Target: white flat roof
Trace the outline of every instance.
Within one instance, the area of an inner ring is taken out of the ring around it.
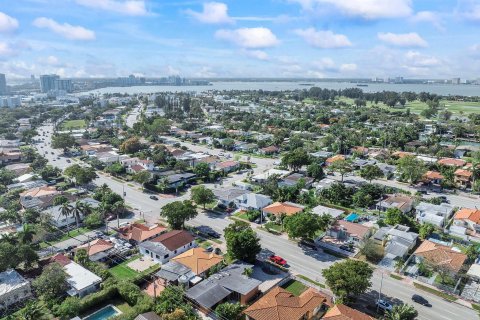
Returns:
[[[8,270],[0,273],[0,296],[1,296],[16,289],[26,286],[29,282],[24,278],[16,271],[12,269]]]
[[[75,290],[80,291],[90,286],[101,282],[102,280],[101,278],[85,268],[74,262],[70,262],[72,263],[67,264],[64,268],[66,272],[70,277],[67,281]]]

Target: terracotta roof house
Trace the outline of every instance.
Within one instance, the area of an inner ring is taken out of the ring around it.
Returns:
[[[275,202],[263,208],[263,211],[262,209],[264,215],[273,214],[271,215],[279,216],[283,214],[290,216],[300,212],[304,210],[305,207],[301,205],[290,202]]]
[[[455,213],[454,218],[454,225],[460,227],[467,229],[471,235],[476,235],[476,233],[480,233],[480,210],[478,209],[463,208]]]
[[[279,148],[275,146],[267,146],[269,147],[261,148],[259,151],[259,153],[266,155],[269,155],[274,154],[279,152]]]
[[[331,320],[373,320],[376,318],[371,317],[366,314],[342,304],[339,304],[334,306],[326,312],[322,319]]]
[[[162,264],[168,262],[172,258],[194,247],[195,247],[194,238],[190,233],[184,230],[173,230],[163,234],[153,239],[145,241],[139,244],[139,250],[142,255],[149,257],[154,261]]]
[[[356,223],[349,222],[344,220],[337,220],[329,230],[327,230],[327,235],[334,238],[338,240],[348,241],[352,241],[356,244],[360,243],[360,241],[369,236],[371,230],[369,227]]]
[[[20,201],[22,205],[25,209],[28,208],[34,208],[45,209],[53,204],[53,199],[57,196],[62,194],[62,192],[56,190],[56,188],[52,186],[43,186],[41,187],[36,187],[20,193]]]
[[[462,167],[467,163],[465,160],[452,158],[444,158],[439,160],[438,159],[437,163],[443,165],[453,167]]]
[[[473,174],[473,172],[468,170],[462,169],[457,169],[454,173],[454,179],[456,186],[462,188],[466,188],[470,186],[471,185],[471,181]]]
[[[234,171],[240,168],[240,164],[238,161],[228,160],[229,161],[225,161],[218,163],[215,164],[215,169],[226,173]]]
[[[99,261],[104,260],[107,256],[108,258],[108,251],[112,250],[114,248],[114,244],[111,241],[102,239],[96,239],[92,241],[79,246],[74,250],[77,251],[80,249],[84,249],[86,250],[90,260],[93,261]]]
[[[414,156],[414,154],[410,152],[398,151],[397,151],[393,153],[392,156],[398,158],[403,158],[409,156]]]
[[[444,177],[440,172],[434,171],[428,171],[424,174],[423,179],[424,181],[435,184],[439,184],[443,181]]]
[[[166,232],[167,228],[163,226],[156,224],[151,224],[133,223],[119,228],[118,231],[120,238],[124,239],[136,244],[152,239]]]
[[[332,164],[334,162],[342,160],[345,160],[345,156],[341,155],[335,155],[335,156],[328,158],[327,158],[325,162],[327,166]]]
[[[466,255],[460,252],[455,251],[451,248],[428,240],[425,240],[415,251],[413,254],[417,262],[426,261],[436,266],[444,266],[451,270],[452,273],[458,273],[467,259]]]
[[[405,195],[400,194],[396,194],[394,195],[388,195],[386,199],[379,201],[376,205],[376,209],[380,211],[385,211],[389,209],[390,208],[398,208],[402,213],[406,213],[411,211],[413,208],[414,199],[412,197]]]
[[[262,297],[250,306],[244,311],[247,320],[302,320],[313,319],[321,310],[325,310],[328,299],[317,291],[311,288],[305,291],[298,297],[280,287],[275,287]]]
[[[203,248],[193,248],[171,259],[171,260],[181,264],[189,268],[195,275],[200,276],[205,276],[206,272],[223,261],[223,257],[216,254],[212,252],[208,252]]]

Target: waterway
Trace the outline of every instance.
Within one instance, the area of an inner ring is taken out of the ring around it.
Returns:
[[[87,92],[81,93],[81,95],[87,94],[120,93],[134,94],[143,93],[170,92],[205,92],[211,90],[252,90],[279,91],[301,89],[308,89],[314,86],[322,88],[339,90],[340,89],[353,88],[357,87],[356,84],[348,82],[325,82],[319,81],[315,82],[295,81],[219,81],[215,81],[209,86],[145,86],[123,87],[111,87],[98,89]],[[398,84],[372,83],[365,87],[358,87],[365,92],[377,92],[386,91],[405,92],[409,91],[414,92],[427,92],[435,94],[444,95],[480,96],[480,85],[464,85],[442,84]]]

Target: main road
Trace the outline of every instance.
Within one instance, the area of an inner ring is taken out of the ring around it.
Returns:
[[[432,307],[415,306],[419,313],[418,319],[427,320],[475,319],[478,317],[476,312],[462,305],[442,299],[434,295],[418,290],[409,283],[391,278],[387,273],[382,278],[382,269],[376,269],[372,278],[371,290],[361,297],[360,301],[366,304],[373,304],[381,288],[382,297],[396,303],[411,303],[411,296],[416,293],[425,297],[431,303]],[[263,248],[282,256],[287,260],[292,272],[303,275],[323,283],[322,270],[328,267],[340,259],[327,254],[299,248],[296,243],[284,237],[274,235],[256,228]],[[96,185],[106,184],[115,192],[120,194],[125,191],[125,200],[128,205],[137,209],[146,220],[153,222],[158,221],[160,210],[164,205],[173,201],[189,199],[189,192],[177,197],[159,197],[158,201],[150,199],[148,194],[143,193],[138,186],[122,182],[106,175],[101,174],[95,181]],[[63,169],[72,164],[67,162],[67,158],[61,157],[60,152],[51,148],[50,144],[53,127],[49,126],[39,128],[40,135],[46,131],[45,141],[36,145],[37,149],[46,157],[51,164]],[[219,233],[223,233],[223,229],[231,223],[229,217],[201,212],[195,219],[189,221],[190,226],[207,225]],[[274,159],[252,158],[251,160],[256,166],[255,173],[259,173],[274,166]],[[218,154],[222,151],[182,142],[182,144],[195,151],[208,152],[212,154]],[[230,185],[233,180],[244,179],[244,175],[234,175],[220,185],[207,185],[211,188],[222,188]]]

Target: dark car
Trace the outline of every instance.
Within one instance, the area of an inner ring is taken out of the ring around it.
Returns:
[[[318,249],[314,242],[310,241],[304,239],[304,240],[299,241],[298,244],[301,247],[317,251]]]
[[[350,246],[345,245],[341,245],[339,248],[345,251],[352,252],[354,252],[354,248]]]
[[[153,195],[152,194],[149,198],[156,201],[159,200],[157,196]]]
[[[424,306],[428,306],[429,304],[428,300],[427,300],[421,296],[416,294],[414,294],[411,299],[415,302],[420,304]]]
[[[217,232],[212,230],[211,231],[207,231],[206,234],[210,237],[217,239],[218,239],[222,236]]]

